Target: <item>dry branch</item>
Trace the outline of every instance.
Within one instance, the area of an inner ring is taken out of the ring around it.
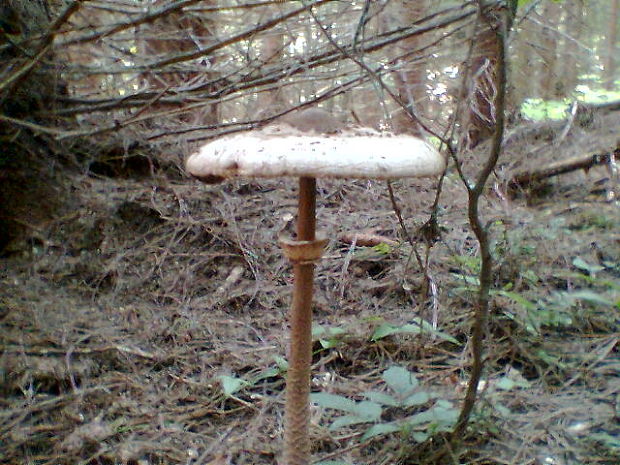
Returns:
[[[523,171],[515,174],[509,182],[508,186],[509,190],[513,190],[527,187],[542,180],[555,176],[582,169],[586,171],[597,165],[607,165],[611,160],[611,154],[613,153],[616,158],[620,156],[620,143],[617,148],[612,152],[582,155],[552,163],[541,168]]]
[[[306,72],[310,69],[331,64],[343,58],[340,51],[328,50],[305,59],[303,63],[292,64],[288,62],[284,63],[276,69],[272,69],[264,73],[262,69],[257,73],[251,67],[249,72],[244,72],[234,79],[230,77],[225,80],[219,78],[213,81],[202,83],[197,87],[187,90],[186,94],[210,100],[218,100],[228,95],[268,84],[278,83],[283,79]],[[471,8],[453,13],[454,8],[449,8],[420,21],[415,25],[390,31],[368,39],[357,46],[355,53],[371,53],[413,36],[448,27],[473,16],[476,11]],[[185,53],[146,65],[128,66],[117,69],[92,69],[93,73],[100,72],[105,74],[128,73],[164,68],[168,65],[189,61],[206,56],[225,47],[273,27],[305,10],[303,8],[258,25],[234,36],[221,41],[197,52]],[[153,92],[146,91],[117,98],[107,98],[95,100],[75,99],[67,99],[65,103],[75,103],[81,106],[69,110],[65,109],[59,114],[89,113],[95,111],[109,111],[114,109],[145,105],[153,96]],[[159,100],[160,103],[179,103],[175,93]],[[344,49],[349,53],[353,53],[352,46],[344,44]],[[238,70],[234,74],[242,71]]]
[[[382,244],[386,244],[389,246],[396,247],[399,243],[393,239],[382,235],[372,233],[360,233],[344,234],[340,236],[340,241],[346,244],[354,244],[358,246],[365,247],[373,247]]]

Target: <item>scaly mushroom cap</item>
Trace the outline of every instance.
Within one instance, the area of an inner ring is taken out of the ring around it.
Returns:
[[[287,131],[279,132],[254,131],[229,137],[224,137],[203,146],[200,150],[189,157],[186,163],[187,172],[206,182],[220,182],[225,178],[237,176],[252,177],[275,177],[292,176],[296,177],[385,179],[396,178],[434,176],[442,173],[445,167],[445,160],[433,146],[423,140],[413,136],[384,134],[367,131],[360,133],[347,132],[332,136],[309,135]]]

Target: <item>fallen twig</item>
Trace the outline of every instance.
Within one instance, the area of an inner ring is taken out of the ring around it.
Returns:
[[[550,164],[543,167],[516,173],[508,183],[508,189],[511,190],[527,187],[534,183],[551,177],[581,169],[588,170],[594,166],[599,165],[605,165],[609,163],[613,154],[615,158],[620,157],[620,146],[612,152],[582,155],[559,161]]]

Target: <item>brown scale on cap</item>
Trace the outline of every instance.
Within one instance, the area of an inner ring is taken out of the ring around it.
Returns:
[[[291,113],[279,118],[278,123],[284,123],[302,132],[313,132],[319,134],[328,134],[337,132],[344,128],[345,124],[330,113],[322,109],[313,107],[311,108]]]

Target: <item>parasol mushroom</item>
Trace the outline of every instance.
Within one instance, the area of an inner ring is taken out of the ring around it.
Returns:
[[[316,234],[316,178],[347,178],[384,179],[433,176],[441,174],[445,167],[445,160],[432,145],[414,136],[383,134],[367,128],[342,129],[331,116],[319,109],[309,109],[275,125],[237,135],[225,137],[207,144],[187,159],[186,168],[191,175],[208,183],[218,182],[231,177],[299,177],[299,188],[297,234],[295,238],[280,238],[280,244],[293,266],[294,286],[290,317],[291,331],[286,391],[283,465],[308,465],[310,461],[310,447],[308,435],[311,352],[311,310],[313,287],[314,263],[321,257],[327,238]]]

